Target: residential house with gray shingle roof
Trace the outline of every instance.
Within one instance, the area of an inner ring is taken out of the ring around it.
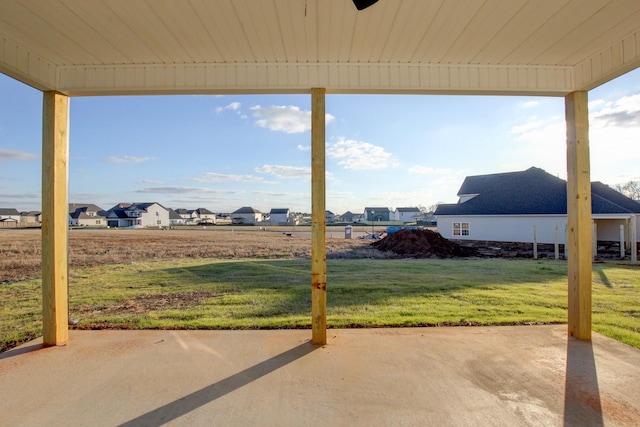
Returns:
[[[95,204],[81,204],[69,203],[69,226],[90,227],[106,227],[107,223],[106,220],[107,212]]]
[[[107,225],[110,227],[165,227],[170,225],[169,212],[164,206],[156,202],[147,202],[145,203],[121,203],[111,208],[107,213]]]
[[[260,211],[255,209],[251,207],[242,207],[231,214],[233,224],[255,224],[261,222],[263,219],[263,215]]]
[[[290,218],[290,208],[272,208],[270,211],[270,223],[273,225],[287,225],[291,223]]]
[[[418,221],[421,217],[422,213],[418,207],[397,207],[393,213],[393,219],[405,223],[414,223]]]
[[[185,219],[174,210],[173,209],[167,208],[167,209],[169,213],[169,220],[170,226],[185,225]]]
[[[195,210],[196,216],[197,214],[198,222],[201,224],[215,224],[216,222],[216,214],[213,212],[205,208],[199,208]]]
[[[22,225],[39,225],[41,222],[41,212],[39,211],[24,211],[20,213],[21,217],[21,221]]]
[[[440,204],[436,210],[438,232],[444,237],[451,239],[514,242],[532,242],[535,228],[536,240],[540,243],[556,243],[556,229],[558,243],[562,244],[566,243],[567,209],[567,182],[538,168],[533,167],[524,171],[466,177],[458,192],[459,202],[454,204]],[[626,243],[633,241],[632,231],[635,225],[636,242],[640,234],[640,204],[600,182],[592,182],[592,216],[595,226],[597,240],[616,242],[620,240],[620,227],[622,225]]]
[[[182,208],[177,208],[179,209],[175,209],[175,211],[180,217],[184,219],[184,225],[192,225],[197,224],[198,220],[196,211]]]
[[[15,227],[20,223],[21,219],[21,214],[17,209],[13,208],[0,208],[0,222],[3,227],[6,226]]]
[[[373,222],[384,221],[391,221],[391,212],[388,207],[365,207],[364,212],[365,217],[368,222],[375,221]]]
[[[19,211],[17,209],[13,208],[0,208],[0,220],[7,221],[15,221],[19,222],[21,219],[21,215]]]

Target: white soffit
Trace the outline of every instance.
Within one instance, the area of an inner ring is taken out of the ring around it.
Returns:
[[[357,11],[351,0],[0,0],[0,71],[41,90],[56,90],[73,96],[119,94],[204,93],[308,93],[311,87],[325,87],[329,93],[427,93],[564,95],[575,90],[588,90],[640,66],[640,0],[382,0],[364,11]]]

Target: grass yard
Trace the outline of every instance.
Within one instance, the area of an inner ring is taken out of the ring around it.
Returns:
[[[70,317],[80,320],[75,327],[84,329],[125,328],[211,329],[216,328],[310,328],[310,263],[308,259],[221,260],[180,258],[172,260],[137,261],[125,264],[103,265],[72,269],[70,280]],[[351,327],[476,325],[567,323],[567,286],[566,263],[562,261],[486,259],[461,260],[361,259],[329,259],[328,264],[328,326],[334,328]],[[593,283],[593,330],[640,348],[640,268],[610,263],[594,264]],[[4,350],[41,334],[41,300],[40,279],[4,283],[0,287],[0,348]]]

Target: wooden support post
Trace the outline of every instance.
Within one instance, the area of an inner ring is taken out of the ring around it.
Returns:
[[[45,92],[43,96],[42,193],[42,279],[43,301],[43,342],[45,346],[64,345],[68,342],[68,267],[67,263],[68,235],[68,130],[69,102],[68,97],[56,92]]]
[[[579,91],[567,95],[565,99],[565,109],[567,132],[567,203],[568,237],[567,243],[569,247],[568,256],[568,331],[569,335],[581,340],[591,340],[591,292],[592,270],[592,223],[591,200],[588,111],[588,99],[587,92]]]
[[[312,161],[312,244],[311,257],[312,289],[312,344],[317,345],[326,345],[326,221],[325,158],[325,96],[326,90],[322,88],[313,88],[311,92],[312,98],[312,139],[311,143]]]
[[[620,231],[620,237],[619,235],[620,241],[619,240],[620,251],[620,258],[623,259],[625,258],[625,234],[624,225],[621,224],[619,227]]]

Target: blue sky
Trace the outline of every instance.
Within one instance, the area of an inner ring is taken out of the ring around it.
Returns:
[[[71,99],[70,130],[69,202],[94,203],[106,209],[120,202],[159,202],[167,207],[192,209],[204,207],[216,212],[231,212],[245,205],[267,212],[272,208],[287,207],[295,211],[310,212],[310,95],[228,95],[212,96],[83,97]],[[326,104],[327,122],[327,208],[335,213],[362,212],[365,206],[410,207],[457,201],[456,193],[465,176],[522,170],[535,166],[566,179],[564,98],[532,97],[345,95],[328,95]],[[42,93],[0,74],[0,207],[13,207],[19,210],[39,210],[41,194],[41,125]],[[592,178],[612,186],[640,178],[640,70],[636,70],[589,92]]]

